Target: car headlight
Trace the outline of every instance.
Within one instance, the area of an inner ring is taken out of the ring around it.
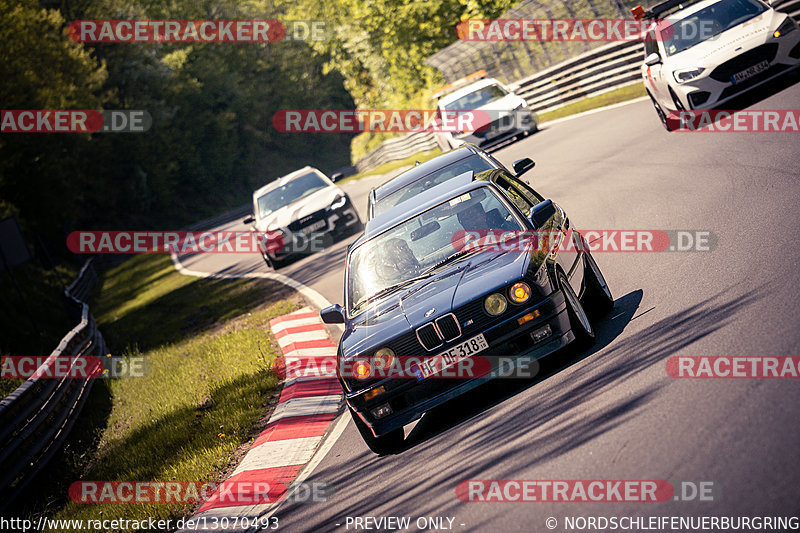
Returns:
[[[389,370],[394,362],[395,358],[395,353],[390,348],[384,347],[377,350],[373,356],[372,361],[376,369],[379,369],[384,372]]]
[[[675,80],[679,83],[684,83],[689,81],[697,77],[705,71],[705,68],[699,67],[690,68],[677,70],[673,73]]]
[[[369,361],[365,359],[361,359],[354,362],[353,367],[353,375],[358,379],[363,380],[369,378],[371,375],[371,366]]]
[[[486,297],[484,304],[485,309],[487,313],[493,316],[498,316],[506,310],[507,306],[507,300],[502,294],[494,293]]]
[[[778,38],[791,32],[798,28],[793,19],[789,17],[778,27],[773,34],[774,38]]]
[[[531,289],[529,285],[523,282],[517,282],[512,285],[509,290],[509,299],[514,303],[521,304],[529,300],[531,295]]]
[[[340,208],[344,206],[346,202],[346,196],[341,195],[337,195],[334,199],[332,205],[331,203],[330,208],[331,210],[335,210]]]

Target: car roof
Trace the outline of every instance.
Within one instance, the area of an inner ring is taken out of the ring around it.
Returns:
[[[472,170],[464,173],[415,196],[414,203],[404,202],[390,209],[367,222],[364,235],[359,241],[365,240],[390,228],[405,220],[412,218],[418,214],[446,200],[457,196],[477,187],[486,185],[488,181],[474,181],[475,174]],[[353,248],[359,243],[353,243]]]
[[[414,183],[423,177],[477,153],[477,150],[471,145],[467,144],[459,148],[452,150],[412,168],[385,182],[381,185],[373,189],[374,196],[374,200],[378,201],[393,193]]]
[[[650,15],[657,19],[663,19],[672,22],[682,19],[696,12],[720,1],[721,0],[667,0],[651,7],[649,11]]]
[[[497,79],[491,78],[485,78],[440,97],[438,103],[441,106],[451,103],[466,95],[471,93],[479,89],[493,85],[500,85],[500,83]]]
[[[327,176],[317,169],[310,166],[306,166],[281,177],[280,177],[256,190],[253,194],[254,198],[256,198],[271,190],[283,185],[288,182],[302,175],[310,173],[314,173],[320,176],[327,182],[328,180]]]

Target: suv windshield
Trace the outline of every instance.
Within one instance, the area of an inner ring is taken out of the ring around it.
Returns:
[[[679,20],[669,20],[661,23],[660,33],[667,55],[673,55],[714,37],[725,31],[757,16],[766,11],[767,7],[756,0],[722,0],[714,4],[691,14]]]
[[[444,109],[449,111],[454,110],[472,110],[483,106],[493,101],[498,100],[504,97],[508,94],[504,89],[497,85],[490,85],[470,93],[444,106]]]
[[[460,242],[454,242],[467,231],[494,230],[519,231],[523,229],[517,219],[489,186],[483,186],[453,198],[395,226],[360,245],[351,252],[347,273],[347,299],[350,317],[362,313],[369,302],[433,273],[441,267],[455,262],[473,252],[465,252]]]
[[[328,184],[324,181],[315,173],[309,173],[297,177],[277,188],[269,191],[257,199],[259,218],[263,218],[283,207],[295,202],[317,191],[328,187]]]
[[[472,171],[476,174],[494,168],[491,164],[477,154],[473,154],[468,157],[436,170],[414,181],[376,201],[373,207],[373,217],[377,216],[399,204],[408,200],[429,189],[467,172]]]

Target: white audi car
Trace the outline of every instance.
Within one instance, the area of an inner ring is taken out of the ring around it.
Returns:
[[[515,137],[529,134],[538,131],[537,116],[530,109],[526,101],[496,79],[487,77],[443,96],[438,101],[437,108],[439,112],[482,111],[476,121],[476,128],[470,131],[445,132],[442,136],[449,148],[457,148],[468,142],[485,149]]]
[[[715,0],[687,1],[667,0],[646,11],[638,7],[633,10],[635,17],[652,20],[645,42],[645,59],[641,68],[645,86],[658,115],[665,127],[670,128],[667,117],[673,111],[716,108],[733,97],[760,85],[800,65],[800,34],[797,23],[786,14],[776,11],[767,3],[760,0]]]
[[[348,195],[319,170],[307,166],[265,185],[253,193],[253,214],[242,222],[252,225],[254,231],[267,236],[261,252],[266,263],[276,270],[286,264],[291,258],[316,252],[339,239],[362,232],[363,225]]]

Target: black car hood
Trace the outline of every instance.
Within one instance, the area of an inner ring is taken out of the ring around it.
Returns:
[[[380,347],[388,341],[416,329],[420,326],[498,288],[507,285],[523,276],[528,268],[530,252],[479,252],[454,264],[431,278],[425,279],[371,305],[368,310],[349,322],[340,342],[342,354],[346,357],[361,355],[371,355],[370,351]]]

